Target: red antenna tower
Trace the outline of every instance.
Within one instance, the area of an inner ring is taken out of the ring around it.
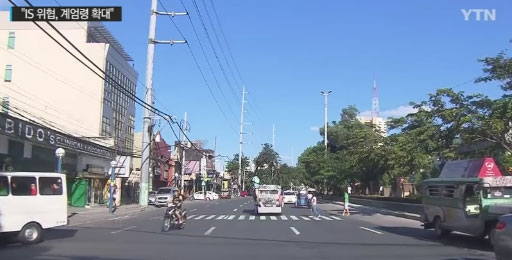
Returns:
[[[374,120],[379,117],[379,108],[378,93],[377,89],[375,73],[374,74],[373,86],[373,90],[372,109],[372,121],[376,121]]]

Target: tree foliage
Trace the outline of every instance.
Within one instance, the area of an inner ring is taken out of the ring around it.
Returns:
[[[512,58],[507,57],[505,52],[501,52],[495,57],[490,57],[479,60],[483,65],[484,75],[476,80],[475,83],[495,83],[504,92],[502,97],[494,100],[481,93],[469,94],[449,88],[438,89],[425,100],[411,104],[417,111],[399,118],[392,118],[387,120],[388,136],[383,135],[384,131],[371,123],[363,123],[358,119],[359,111],[354,105],[343,108],[338,122],[333,122],[328,127],[328,146],[326,151],[322,141],[308,148],[300,155],[298,168],[302,169],[305,182],[320,188],[326,184],[333,191],[339,190],[341,186],[351,183],[359,183],[363,191],[376,192],[379,185],[392,186],[397,178],[404,178],[416,183],[426,178],[437,176],[445,161],[449,160],[486,157],[494,157],[504,171],[512,165],[512,66]],[[320,128],[320,137],[324,139],[324,129]]]

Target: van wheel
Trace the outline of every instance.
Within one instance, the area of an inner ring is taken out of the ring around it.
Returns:
[[[40,225],[36,223],[30,223],[25,225],[19,233],[18,236],[18,240],[22,243],[27,245],[39,243],[42,239],[43,231]]]
[[[449,234],[451,232],[448,230],[446,230],[441,227],[441,221],[440,217],[436,217],[434,221],[434,228],[436,235],[438,238],[442,238]]]

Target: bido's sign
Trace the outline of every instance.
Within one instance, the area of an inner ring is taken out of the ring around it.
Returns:
[[[0,134],[19,138],[36,143],[58,147],[67,148],[72,150],[106,158],[114,158],[114,154],[111,149],[68,135],[60,133],[49,128],[28,122],[0,112]]]

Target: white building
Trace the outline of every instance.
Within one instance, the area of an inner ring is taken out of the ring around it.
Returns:
[[[374,118],[370,117],[365,117],[362,116],[358,117],[358,120],[363,123],[370,123],[376,126],[376,131],[379,131],[384,137],[387,136],[387,123],[386,119],[379,117]]]
[[[3,100],[2,113],[0,113],[0,163],[4,164],[5,159],[14,165],[14,170],[28,170],[55,171],[56,160],[53,151],[59,146],[66,150],[63,168],[69,173],[83,173],[87,175],[104,177],[109,170],[110,161],[117,159],[123,167],[117,173],[128,175],[131,162],[130,155],[133,150],[135,103],[125,94],[120,91],[121,87],[99,77],[74,58],[31,22],[10,22],[10,13],[2,10],[0,18],[0,96]],[[130,63],[132,59],[118,42],[100,22],[63,22],[52,24],[93,62],[132,95],[136,94],[136,85],[138,74]],[[69,44],[45,23],[38,23],[47,31],[73,53],[101,75],[105,76],[83,57]]]

